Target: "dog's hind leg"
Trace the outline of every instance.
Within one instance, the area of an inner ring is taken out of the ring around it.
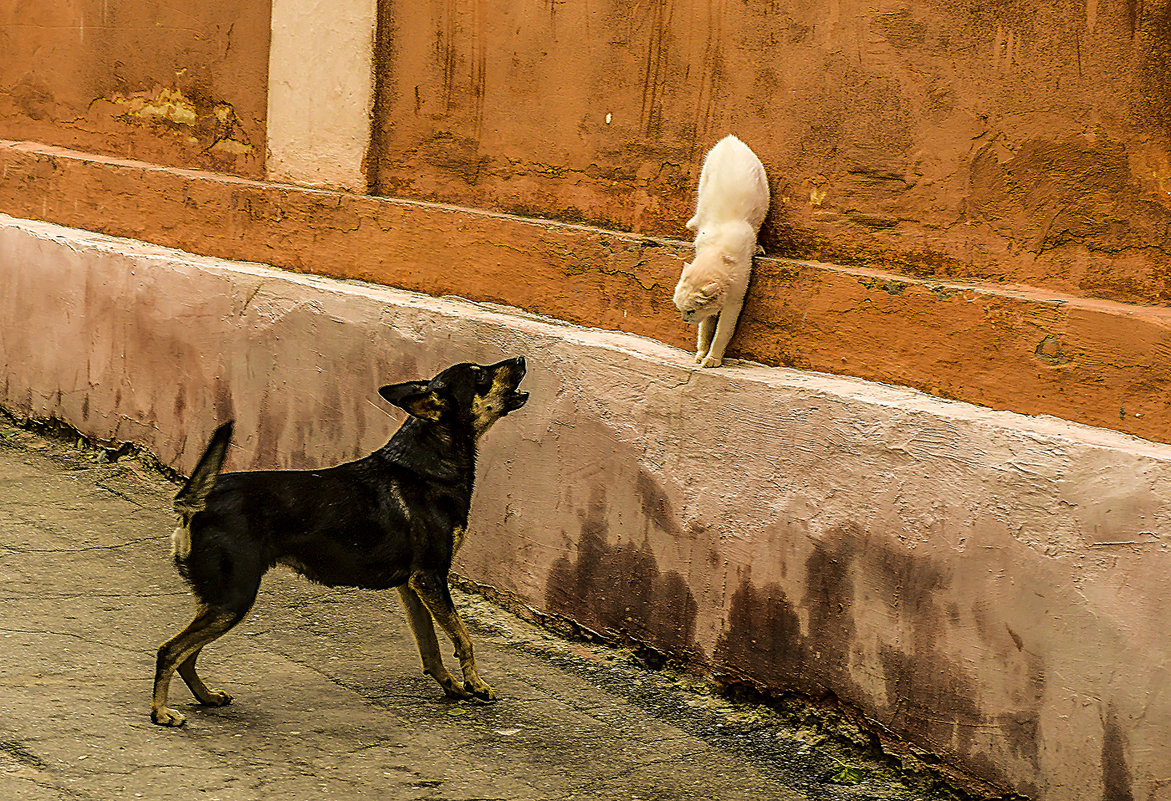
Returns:
[[[443,628],[454,644],[456,656],[459,660],[464,678],[464,688],[472,694],[485,700],[494,700],[496,696],[493,690],[478,674],[471,640],[465,625],[459,617],[452,600],[445,576],[440,576],[433,573],[419,572],[410,577],[408,584],[423,602],[434,618]]]
[[[181,674],[195,693],[195,688],[187,678],[187,671],[198,686],[208,693],[209,698],[217,698],[223,694],[211,694],[195,674],[194,667],[195,658],[202,648],[228,631],[238,623],[245,614],[207,607],[201,607],[192,621],[184,630],[160,646],[158,651],[151,710],[151,718],[154,723],[165,726],[181,726],[185,721],[185,715],[166,707],[170,684],[174,673],[182,664]]]
[[[468,698],[471,694],[455,678],[443,664],[431,614],[412,588],[405,585],[398,588],[403,605],[406,611],[409,624],[415,638],[421,658],[424,673],[436,680],[450,698]]]
[[[224,706],[231,703],[233,697],[225,692],[217,690],[211,690],[205,685],[196,672],[195,667],[196,661],[202,648],[195,651],[177,666],[178,672],[200,704],[211,706]]]

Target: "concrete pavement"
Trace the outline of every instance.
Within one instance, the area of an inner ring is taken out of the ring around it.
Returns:
[[[461,609],[473,631],[482,672],[502,698],[494,704],[449,702],[424,674],[395,594],[318,587],[281,569],[269,574],[250,619],[205,652],[200,664],[207,681],[235,695],[234,704],[220,709],[198,708],[177,678],[171,703],[189,716],[188,726],[173,731],[151,725],[148,712],[155,648],[188,620],[192,608],[186,589],[168,561],[173,485],[134,456],[107,463],[101,453],[18,429],[0,415],[0,797],[19,800],[108,799],[439,799],[920,799],[949,797],[805,728],[787,724],[769,710],[727,702],[683,674],[643,671],[619,650],[568,642],[535,628],[472,595],[457,594]]]

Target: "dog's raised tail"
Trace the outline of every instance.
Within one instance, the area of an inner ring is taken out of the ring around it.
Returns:
[[[228,421],[216,429],[205,451],[187,482],[177,494],[173,503],[176,512],[186,521],[194,514],[205,509],[207,498],[213,488],[226,456],[233,429],[233,421]]]

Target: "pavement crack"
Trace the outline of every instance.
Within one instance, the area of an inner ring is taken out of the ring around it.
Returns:
[[[39,756],[34,753],[20,740],[0,740],[0,752],[7,754],[20,764],[30,768],[41,770],[47,769],[47,765]]]
[[[89,644],[100,645],[118,650],[134,653],[140,653],[142,649],[91,638],[72,632],[45,630],[17,629],[5,627],[0,629],[0,633],[9,634],[23,634],[39,636],[53,636],[73,638]]]
[[[0,550],[21,554],[61,553],[61,554],[116,550],[151,541],[169,540],[169,535],[160,535],[158,536],[144,537],[123,542],[106,545],[94,545],[75,548],[33,548],[21,546],[0,544]]]
[[[106,598],[113,599],[174,597],[189,597],[191,592],[181,591],[165,591],[163,592],[134,592],[128,593],[106,592],[87,592],[48,594],[39,593],[26,595],[7,593],[0,594],[0,601],[25,601],[29,600],[42,601],[71,600],[79,598],[94,599]]]

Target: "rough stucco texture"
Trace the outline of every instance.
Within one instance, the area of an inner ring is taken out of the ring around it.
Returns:
[[[147,0],[18,0],[0,5],[0,137],[29,140],[172,165],[198,167],[257,177],[263,176],[270,4],[267,0],[214,0],[198,3],[164,4]]]
[[[455,361],[527,355],[531,403],[491,431],[483,444],[471,529],[457,569],[476,580],[599,630],[621,631],[768,686],[833,694],[945,759],[989,781],[1047,801],[1087,798],[1167,799],[1171,756],[1170,643],[1164,633],[1171,606],[1165,588],[1171,448],[1063,421],[995,412],[858,380],[769,368],[695,369],[684,352],[632,336],[577,328],[463,302],[207,259],[94,234],[8,219],[0,227],[0,405],[25,415],[62,418],[95,438],[138,441],[180,470],[189,471],[215,424],[231,416],[238,422],[230,469],[311,467],[351,458],[380,445],[397,423],[374,393],[381,383],[428,375]]]
[[[517,3],[506,0],[386,0],[381,38],[375,184],[383,194],[574,220],[641,233],[683,236],[703,152],[722,136],[734,132],[757,150],[771,176],[774,203],[762,239],[771,253],[849,264],[883,265],[916,275],[946,275],[1017,281],[1079,294],[1164,302],[1171,298],[1167,265],[1171,234],[1171,20],[1166,0],[1144,3],[1025,0],[972,4],[946,0],[735,3],[689,0],[636,3]]]

